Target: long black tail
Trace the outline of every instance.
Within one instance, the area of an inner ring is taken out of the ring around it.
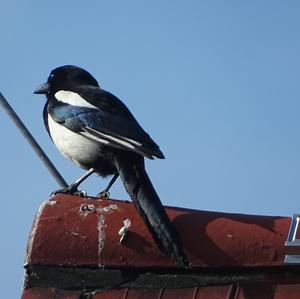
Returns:
[[[177,266],[184,267],[189,266],[183,250],[180,236],[174,225],[170,221],[154,188],[146,172],[144,165],[144,158],[134,154],[134,158],[122,157],[118,157],[115,163],[121,179],[136,208],[143,219],[158,247],[162,252],[172,258],[177,265]]]

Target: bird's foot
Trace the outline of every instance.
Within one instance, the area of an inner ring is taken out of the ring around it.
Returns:
[[[105,190],[101,192],[96,195],[97,198],[104,199],[109,199],[110,197],[110,192]]]
[[[82,191],[78,190],[76,185],[71,185],[65,188],[59,189],[52,192],[51,195],[52,196],[59,194],[67,194],[79,196],[83,197],[87,197],[87,193],[86,191]]]

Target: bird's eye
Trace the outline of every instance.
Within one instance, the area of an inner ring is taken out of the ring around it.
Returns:
[[[50,80],[54,78],[54,74],[52,74],[54,73],[50,74],[49,79]]]

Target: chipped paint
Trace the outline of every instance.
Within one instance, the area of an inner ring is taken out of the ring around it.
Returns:
[[[80,207],[79,211],[80,211],[81,213],[82,211],[85,216],[89,213],[91,213],[95,211],[95,206],[92,204],[81,204]]]
[[[110,205],[105,207],[101,207],[96,209],[97,212],[102,213],[104,212],[105,213],[115,210],[117,210],[118,206],[116,204],[112,204]]]
[[[111,211],[117,210],[118,206],[116,204],[112,204],[108,206],[104,207],[95,208],[94,204],[81,204],[80,207],[80,212],[82,212],[84,216],[87,216],[87,214],[95,212],[100,213],[107,213]]]
[[[34,243],[34,239],[36,234],[37,229],[41,219],[41,215],[43,211],[45,206],[49,203],[48,199],[47,201],[44,201],[40,206],[37,212],[33,223],[32,226],[28,241],[27,250],[24,263],[26,266],[29,262],[30,258],[32,254],[32,248]]]
[[[76,232],[70,232],[69,234],[80,238],[85,239],[87,238],[87,236]]]
[[[106,226],[105,221],[105,217],[102,213],[100,216],[99,214],[98,227],[98,258],[100,258],[102,251],[103,250],[106,237],[106,231],[105,233]]]

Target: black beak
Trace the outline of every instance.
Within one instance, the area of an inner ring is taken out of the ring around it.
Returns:
[[[44,83],[38,86],[34,92],[34,94],[47,94],[49,92],[49,88],[50,88],[49,84],[47,83],[48,82]]]

